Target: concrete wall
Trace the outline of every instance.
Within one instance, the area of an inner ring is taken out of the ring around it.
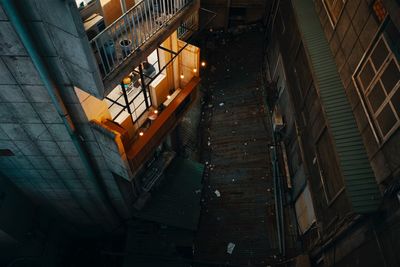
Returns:
[[[25,239],[32,227],[32,222],[34,214],[35,205],[12,184],[4,178],[0,176],[0,247],[16,243]]]
[[[89,173],[81,158],[49,96],[34,65],[4,12],[0,7],[0,149],[10,149],[14,155],[9,157],[0,157],[0,171],[29,196],[40,203],[52,205],[69,220],[82,224],[96,225],[110,229],[117,224],[118,218],[113,208],[123,217],[128,217],[128,212],[115,180],[107,166],[99,145],[90,126],[89,121],[74,90],[74,85],[96,96],[102,96],[102,85],[98,83],[99,79],[97,70],[93,70],[91,53],[82,25],[78,23],[80,19],[74,1],[27,1],[21,10],[25,19],[28,23],[41,53],[50,70],[52,77],[60,89],[60,94],[73,121],[89,156],[100,183],[113,207],[107,204],[95,181],[89,178]]]

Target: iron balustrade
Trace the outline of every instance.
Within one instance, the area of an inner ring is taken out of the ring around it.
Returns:
[[[151,37],[160,29],[164,26],[177,14],[188,5],[195,1],[193,0],[142,0],[110,25],[104,30],[90,41],[93,50],[101,72],[104,79],[114,70],[119,66],[134,52],[138,49]]]
[[[184,21],[181,24],[178,28],[177,31],[177,35],[179,39],[185,39],[186,35],[191,33],[195,31],[198,25],[198,13],[195,13],[189,17]]]

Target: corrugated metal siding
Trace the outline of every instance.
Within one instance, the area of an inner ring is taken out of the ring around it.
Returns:
[[[293,4],[297,17],[304,44],[307,49],[314,75],[315,84],[319,90],[321,101],[325,111],[327,120],[334,140],[339,158],[340,166],[345,179],[346,189],[351,200],[354,211],[359,213],[363,213],[376,211],[380,202],[380,196],[374,174],[371,167],[349,103],[335,63],[332,57],[330,49],[314,8],[314,4],[312,0],[293,0]]]

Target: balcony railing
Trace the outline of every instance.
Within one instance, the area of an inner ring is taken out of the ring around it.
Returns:
[[[164,26],[177,14],[183,9],[195,0],[143,0],[134,6],[118,19],[110,25],[103,31],[91,40],[91,45],[94,51],[103,78],[107,77],[110,73],[124,62],[131,54],[137,50],[151,37],[160,29]]]

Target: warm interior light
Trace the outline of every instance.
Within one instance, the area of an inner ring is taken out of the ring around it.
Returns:
[[[141,131],[140,133],[139,131],[139,135],[142,136],[145,134]]]
[[[195,67],[193,70],[194,73],[197,73],[197,69]]]
[[[172,97],[169,95],[167,95],[167,99],[170,99]]]
[[[154,113],[157,114],[158,114],[158,110],[154,110]]]
[[[204,67],[206,66],[206,62],[204,60],[202,63],[201,61],[201,66]]]
[[[180,76],[181,79],[184,79],[184,75],[182,73]]]

